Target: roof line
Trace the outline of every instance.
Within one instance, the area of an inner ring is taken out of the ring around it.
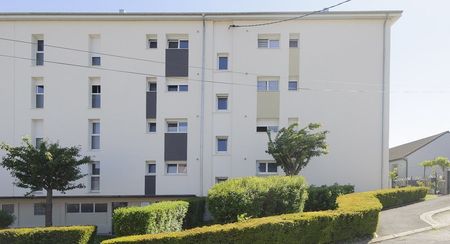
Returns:
[[[405,159],[410,155],[418,151],[428,145],[435,141],[444,135],[450,133],[450,131],[447,131],[443,132],[439,133],[441,134],[437,134],[438,136],[421,146],[412,151],[408,153],[402,157],[393,159],[388,160],[390,161],[394,161],[400,159]],[[414,142],[413,140],[412,142],[408,142],[410,143]],[[422,139],[417,139],[420,140]],[[398,145],[401,146],[403,145]],[[406,142],[405,144],[407,144]]]

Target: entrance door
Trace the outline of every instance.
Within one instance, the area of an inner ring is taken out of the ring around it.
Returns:
[[[152,175],[148,175],[146,176],[145,177],[145,195],[149,196],[153,196],[155,195],[156,187],[156,176]]]

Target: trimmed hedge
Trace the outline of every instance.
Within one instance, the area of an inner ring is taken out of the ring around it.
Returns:
[[[50,227],[28,228],[16,228],[10,229],[0,230],[0,243],[17,244],[30,244],[28,243],[37,244],[93,244],[95,239],[96,231],[96,226],[69,226],[67,227]]]
[[[412,203],[418,201],[418,199],[424,199],[429,189],[425,187],[405,187],[403,188],[397,188],[380,190],[374,192],[375,195],[382,204],[384,209],[392,208]]]
[[[204,225],[204,215],[205,211],[206,199],[205,197],[191,197],[193,198],[183,199],[183,201],[187,201],[189,204],[188,210],[185,218],[184,219],[183,225],[183,229],[187,229]]]
[[[0,229],[2,229],[6,228],[11,225],[14,221],[14,216],[4,211],[0,210]]]
[[[221,225],[216,225],[192,229],[180,232],[133,236],[117,238],[103,241],[102,244],[136,243],[155,244],[171,243],[180,244],[193,244],[204,243],[208,244],[223,243],[325,243],[337,242],[370,236],[376,231],[378,220],[378,215],[383,206],[379,199],[384,199],[387,195],[391,196],[397,194],[398,198],[417,201],[424,197],[423,192],[427,188],[419,187],[411,187],[407,188],[356,193],[339,196],[337,200],[338,208],[334,210],[288,214],[268,217],[251,219],[246,221]]]
[[[179,231],[182,229],[183,221],[188,210],[189,202],[181,201],[166,201],[162,202],[156,203],[143,207],[133,207],[119,208],[114,211],[113,217],[114,233],[118,236],[142,234],[151,234],[164,232]]]
[[[269,177],[248,177],[232,179],[215,185],[209,190],[207,199],[208,207],[216,222],[223,223],[233,222],[237,221],[237,216],[243,214],[252,217],[259,217],[298,212],[303,211],[304,205],[307,198],[307,185],[304,178],[300,176],[273,176]]]
[[[305,204],[304,212],[312,211],[333,210],[338,207],[336,200],[338,196],[342,195],[349,194],[354,192],[354,185],[340,185],[336,183],[330,186],[323,185],[321,186],[317,186],[311,185],[308,189],[308,198]]]

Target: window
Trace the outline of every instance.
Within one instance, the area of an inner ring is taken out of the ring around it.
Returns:
[[[156,131],[156,121],[154,120],[148,120],[147,125],[148,123],[148,132],[151,133],[155,133]]]
[[[148,42],[148,47],[152,49],[156,49],[157,47],[157,39],[149,39]]]
[[[278,126],[257,126],[256,129],[257,132],[266,132],[270,131],[271,132],[278,132],[279,128]]]
[[[228,138],[226,137],[217,137],[217,152],[222,153],[227,152],[228,146]]]
[[[91,108],[100,108],[101,106],[101,86],[99,85],[92,85],[91,88]]]
[[[290,39],[289,42],[289,47],[292,48],[298,48],[298,39]]]
[[[45,215],[45,211],[46,207],[45,203],[35,203],[34,206],[34,215],[36,216]]]
[[[228,70],[228,56],[223,54],[221,55],[219,55],[218,60],[218,69],[221,70]]]
[[[279,81],[277,80],[269,80],[267,81],[261,80],[257,82],[257,90],[260,92],[269,91],[273,92],[275,91],[279,91]]]
[[[189,47],[189,41],[187,40],[181,39],[183,40],[173,39],[169,39],[168,42],[168,48],[171,49],[188,49]]]
[[[90,34],[89,37],[89,53],[90,61],[89,61],[92,66],[100,66],[101,64],[101,58],[99,52],[100,52],[101,40],[101,36],[98,34]]]
[[[216,177],[216,183],[220,183],[225,181],[228,180],[228,177]]]
[[[279,40],[277,39],[258,39],[258,48],[279,48]]]
[[[228,110],[228,96],[226,95],[217,95],[217,110],[221,111],[225,111]]]
[[[91,65],[94,66],[100,66],[101,64],[101,57],[97,56],[95,56],[90,59],[92,59],[91,61]]]
[[[36,58],[36,66],[40,66],[44,65],[44,40],[37,40]]]
[[[257,170],[258,174],[277,174],[278,170],[278,168],[275,162],[269,161],[258,161],[257,164]]]
[[[296,81],[289,81],[288,84],[288,90],[295,91],[299,90],[298,89],[298,82]]]
[[[147,85],[148,83],[147,90],[149,92],[156,92],[157,90],[157,83],[155,82],[148,82]]]
[[[36,85],[35,88],[35,96],[36,94],[35,101],[35,108],[44,108],[44,85]]]
[[[183,163],[168,163],[166,167],[166,173],[169,174],[187,174],[187,165],[184,161]]]
[[[82,203],[81,206],[81,213],[93,213],[94,211],[94,207],[93,203]]]
[[[105,203],[96,203],[95,206],[95,211],[96,213],[100,213],[107,212],[107,206],[109,206]]]
[[[36,148],[39,148],[42,142],[43,142],[43,138],[35,138],[35,144]]]
[[[100,162],[92,162],[90,165],[90,186],[91,191],[99,191],[100,189]]]
[[[100,122],[96,121],[92,121],[90,124],[91,142],[91,149],[100,149]]]
[[[2,211],[3,211],[11,215],[15,214],[14,213],[14,204],[3,204],[2,207]]]
[[[80,211],[80,204],[76,203],[78,204],[67,204],[66,207],[66,212],[69,213],[79,213]]]
[[[156,173],[156,163],[152,161],[148,162],[147,163],[147,174],[150,175],[155,175]]]
[[[168,85],[167,88],[168,91],[171,92],[187,92],[188,90],[188,85]]]
[[[187,131],[188,123],[185,121],[168,121],[167,124],[167,132],[170,133],[187,133]]]

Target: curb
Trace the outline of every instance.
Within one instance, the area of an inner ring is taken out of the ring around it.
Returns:
[[[427,212],[420,215],[420,219],[431,226],[412,230],[394,234],[373,238],[369,243],[376,243],[401,237],[402,237],[418,233],[424,232],[435,229],[438,229],[450,226],[450,224],[442,224],[433,219],[432,216],[436,214],[448,211],[450,211],[450,207],[445,207],[447,208],[442,208],[440,209]]]

